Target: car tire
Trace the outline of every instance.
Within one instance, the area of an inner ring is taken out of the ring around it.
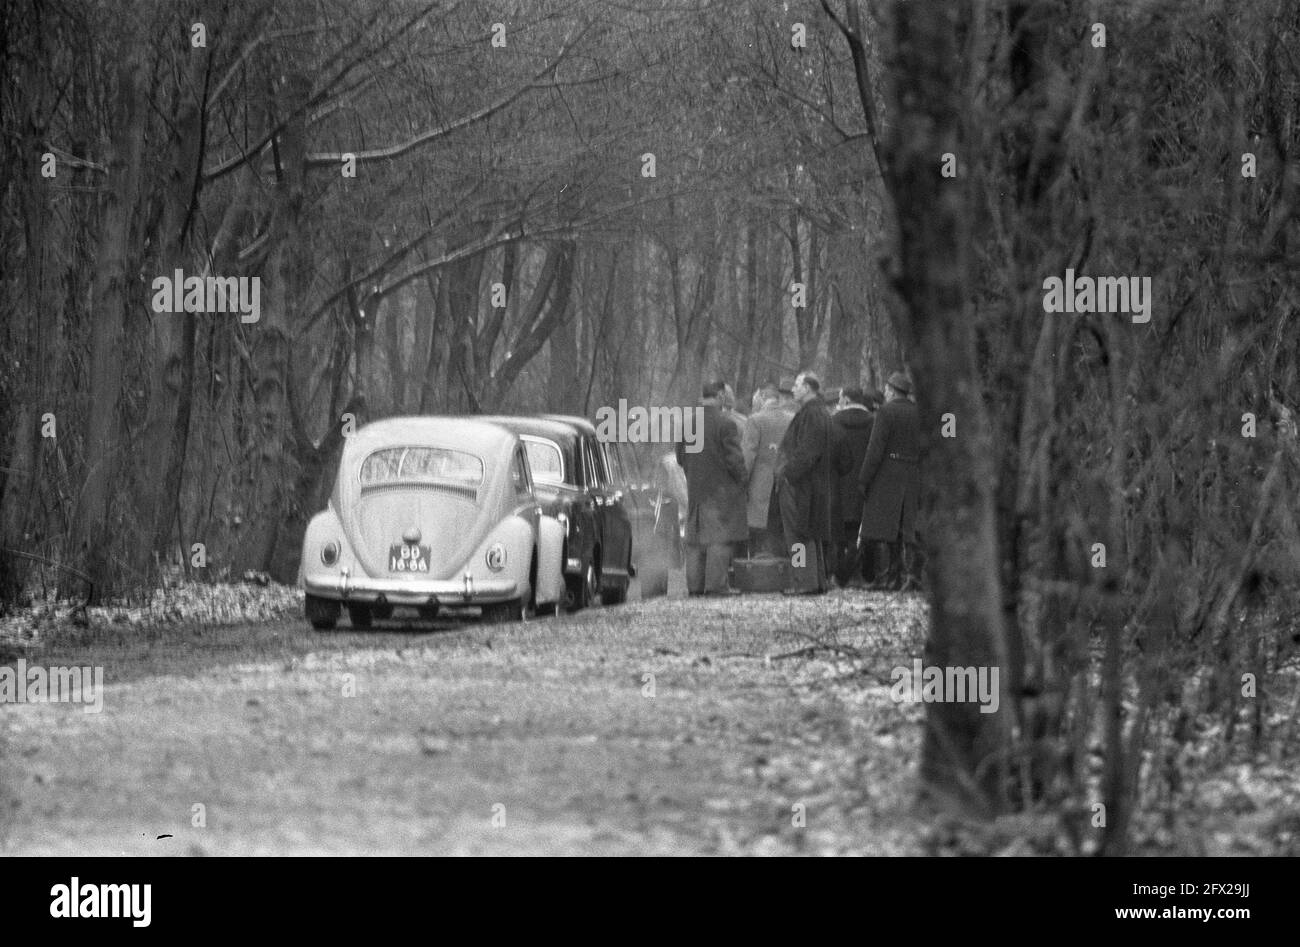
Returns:
[[[598,594],[597,590],[599,579],[594,562],[588,562],[583,573],[577,576],[566,576],[567,589],[566,602],[569,611],[578,611],[589,607],[595,603]]]
[[[608,606],[620,605],[626,603],[628,595],[628,590],[631,580],[615,588],[610,589],[606,589],[601,592],[601,601],[603,605]]]
[[[369,630],[372,626],[373,614],[370,606],[365,604],[349,604],[347,607],[349,615],[350,623],[355,630]]]
[[[314,629],[324,631],[333,630],[336,626],[341,613],[341,607],[339,602],[308,594],[305,598],[305,609],[306,617]]]
[[[522,599],[515,599],[504,602],[482,605],[482,619],[484,623],[491,624],[522,622],[525,617],[525,609]]]

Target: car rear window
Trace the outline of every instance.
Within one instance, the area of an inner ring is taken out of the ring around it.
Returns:
[[[465,452],[433,447],[396,447],[382,449],[371,453],[363,462],[360,473],[361,486],[366,487],[397,483],[419,483],[438,482],[477,487],[483,482],[485,466],[479,457]]]

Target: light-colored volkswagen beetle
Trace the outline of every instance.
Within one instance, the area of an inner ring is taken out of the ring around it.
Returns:
[[[368,424],[346,439],[329,507],[310,521],[303,541],[300,582],[306,593],[306,617],[316,629],[332,629],[346,606],[353,628],[370,628],[373,619],[391,617],[394,607],[414,607],[422,618],[433,619],[443,607],[481,606],[485,621],[518,621],[532,612],[554,612],[565,591],[562,570],[563,525],[544,513],[535,495],[526,452],[517,435],[495,425],[466,418],[406,416]]]

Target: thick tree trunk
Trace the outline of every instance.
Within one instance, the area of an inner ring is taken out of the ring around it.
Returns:
[[[193,398],[195,315],[191,313],[153,313],[149,402],[145,438],[145,456],[155,475],[141,478],[140,509],[152,517],[151,541],[139,562],[140,568],[148,565],[148,553],[167,549],[177,519],[180,487]],[[199,102],[187,101],[181,108],[171,142],[171,160],[159,235],[161,244],[159,272],[169,276],[178,268],[184,269],[191,208],[197,197],[203,138],[203,113]],[[190,77],[191,83],[202,83],[202,71],[196,58]]]
[[[21,296],[5,306],[6,314],[27,314],[14,320],[7,330],[15,350],[21,352],[11,405],[0,406],[0,422],[8,426],[8,443],[0,447],[0,604],[13,601],[22,593],[31,562],[24,557],[5,553],[5,549],[33,552],[31,530],[43,528],[34,518],[44,472],[42,444],[52,448],[58,441],[42,439],[40,418],[49,411],[59,420],[59,354],[64,297],[59,291],[66,264],[63,259],[64,235],[60,216],[54,212],[49,182],[40,176],[38,165],[28,157],[39,153],[39,125],[54,93],[43,80],[37,55],[30,55],[23,77],[28,89],[42,91],[32,98],[22,125],[28,131],[20,145],[23,160],[13,162],[21,202],[25,243],[24,278]],[[37,50],[43,52],[43,37],[36,37]],[[8,184],[8,167],[1,183]]]
[[[260,321],[252,326],[252,356],[255,417],[250,429],[248,497],[242,535],[234,562],[235,572],[272,570],[277,544],[298,479],[292,463],[289,393],[293,315],[302,297],[304,239],[300,225],[304,196],[305,152],[305,115],[299,107],[311,86],[306,76],[293,72],[283,85],[284,98],[278,104],[283,114],[291,116],[278,142],[279,179],[277,186],[277,204],[270,230],[269,293],[264,292]],[[292,581],[287,556],[274,571],[276,579]],[[229,331],[236,332],[240,329],[232,324]]]
[[[9,554],[6,550],[28,551],[27,531],[38,468],[38,444],[40,439],[37,406],[34,399],[18,405],[8,419],[11,424],[8,446],[0,456],[0,503],[0,605],[18,600],[24,588],[29,562],[25,557]]]
[[[963,101],[957,62],[958,7],[954,4],[898,4],[893,71],[894,116],[885,165],[900,224],[902,268],[899,289],[907,307],[907,321],[923,423],[923,518],[931,588],[931,614],[925,666],[998,668],[1001,688],[997,713],[982,713],[978,702],[928,702],[921,768],[922,781],[931,797],[970,813],[989,814],[1005,808],[1007,749],[1011,708],[1006,687],[1008,667],[998,569],[993,490],[996,479],[990,426],[977,377],[970,313],[965,301],[971,285],[966,267],[971,217],[962,182],[937,174],[939,155],[958,152]],[[955,414],[958,437],[937,437],[940,414]]]
[[[85,446],[85,479],[73,521],[71,554],[94,583],[96,599],[110,591],[116,577],[114,561],[123,550],[122,530],[116,529],[111,505],[120,458],[120,442],[117,411],[122,385],[121,342],[125,323],[127,282],[126,266],[133,214],[138,202],[145,120],[141,89],[143,66],[139,45],[132,42],[124,52],[118,71],[107,156],[108,188],[101,219],[100,236],[92,287],[93,309],[90,366],[89,406]],[[139,285],[131,280],[130,290],[139,291]]]

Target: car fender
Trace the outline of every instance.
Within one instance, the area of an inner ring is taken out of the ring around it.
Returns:
[[[299,573],[299,588],[304,587],[308,575],[336,576],[346,567],[352,575],[361,571],[342,524],[332,509],[325,509],[311,519],[304,535]],[[324,545],[331,540],[337,543],[339,548],[338,560],[328,567],[322,562],[321,551]]]
[[[550,516],[543,515],[539,520],[538,563],[537,588],[535,598],[537,604],[549,604],[558,602],[563,598],[565,591],[563,553],[565,538],[565,528],[558,520]]]
[[[498,574],[510,576],[515,580],[523,598],[531,594],[530,571],[532,553],[536,538],[532,523],[520,515],[512,515],[507,517],[491,530],[459,572],[467,572],[474,577]],[[492,573],[486,563],[486,553],[495,543],[501,543],[507,551],[506,565],[501,573]]]

